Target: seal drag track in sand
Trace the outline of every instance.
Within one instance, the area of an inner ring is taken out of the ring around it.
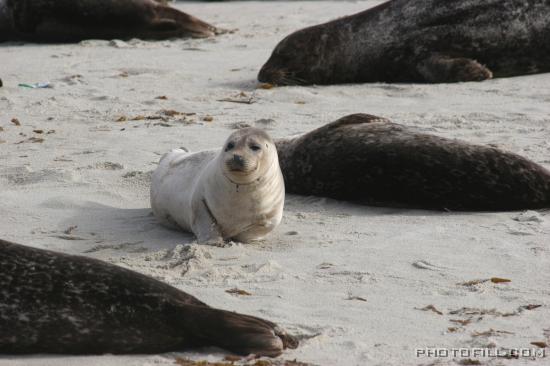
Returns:
[[[280,140],[276,142],[286,188],[289,193],[323,196],[366,204],[431,209],[466,210],[507,210],[532,209],[550,207],[550,171],[518,155],[493,148],[416,132],[383,118],[364,114],[355,114],[340,119],[297,138]]]
[[[328,84],[368,82],[420,82],[437,83],[484,80],[493,77],[503,77],[546,72],[550,70],[550,2],[546,0],[392,0],[360,13],[298,31],[286,37],[275,48],[271,56],[258,75],[259,81],[282,85]]]
[[[155,215],[162,223],[193,232],[199,242],[219,243],[230,238],[244,242],[263,237],[277,226],[282,218],[285,194],[283,177],[279,165],[276,147],[271,139],[264,131],[253,128],[245,128],[237,131],[230,135],[221,151],[206,151],[190,154],[182,150],[175,150],[163,156],[158,167],[153,174],[151,186],[151,206]]]
[[[0,42],[18,40],[37,42],[75,42],[86,39],[111,39],[115,38],[124,39],[134,38],[153,39],[165,39],[175,37],[206,37],[214,35],[218,30],[207,23],[171,7],[152,0],[0,0]]]
[[[237,353],[277,356],[287,347],[297,347],[297,341],[271,322],[254,317],[211,308],[192,296],[164,283],[132,271],[94,259],[57,253],[28,247],[0,240],[0,354],[54,353],[58,354],[155,353],[183,350],[190,347],[215,346]]]

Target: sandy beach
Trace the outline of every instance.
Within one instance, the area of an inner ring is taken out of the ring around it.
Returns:
[[[248,125],[263,128],[274,138],[303,133],[348,114],[361,112],[378,115],[427,133],[495,146],[524,156],[550,169],[550,74],[491,80],[486,82],[430,85],[404,84],[371,84],[261,89],[255,77],[277,43],[290,32],[379,4],[375,1],[180,3],[175,6],[219,27],[235,31],[214,38],[159,41],[86,41],[70,45],[0,44],[0,144],[0,230],[3,239],[36,247],[97,258],[155,277],[192,294],[212,306],[259,316],[277,322],[302,340],[299,348],[285,352],[280,358],[322,365],[470,365],[462,357],[417,357],[417,349],[486,347],[497,350],[538,347],[531,343],[550,342],[550,210],[496,213],[438,212],[362,206],[323,198],[287,195],[283,223],[263,241],[248,244],[234,243],[224,248],[197,245],[192,234],[169,230],[157,224],[149,206],[149,179],[161,156],[172,148],[184,147],[191,151],[220,147],[233,129]],[[62,356],[0,357],[0,366],[77,365],[173,365],[177,357],[216,361],[225,355],[215,350],[157,355],[68,357]],[[480,358],[481,365],[549,365],[548,347],[546,357],[504,358]],[[50,82],[51,88],[27,89],[19,83]],[[225,292],[235,288],[248,292],[248,297]],[[249,99],[251,104],[222,101],[229,98]]]

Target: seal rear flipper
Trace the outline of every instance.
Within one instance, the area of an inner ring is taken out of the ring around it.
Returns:
[[[152,28],[162,25],[166,26],[172,22],[175,24],[175,30],[189,36],[197,38],[206,38],[220,33],[217,28],[197,18],[169,6],[161,5],[155,6],[156,19]],[[171,31],[173,29],[167,29]]]
[[[425,59],[418,64],[417,69],[424,81],[430,83],[446,83],[457,82],[480,81],[491,79],[494,75],[489,69],[475,60],[467,58],[454,58],[443,55],[436,54]]]
[[[182,329],[190,331],[198,346],[215,346],[242,355],[254,354],[260,356],[277,357],[286,348],[294,348],[298,347],[298,341],[275,324],[262,319],[247,315],[206,307],[186,305],[183,317],[179,317],[178,322]]]
[[[159,19],[161,20],[156,20],[151,23],[151,28],[157,31],[174,31],[178,29],[178,23],[175,21],[171,19]]]
[[[348,115],[326,125],[327,128],[332,128],[350,125],[372,123],[391,123],[391,121],[385,118],[369,114],[361,113],[354,114]]]
[[[331,130],[334,130],[343,127],[351,126],[355,125],[359,128],[361,128],[361,125],[367,124],[378,123],[391,124],[392,122],[385,118],[374,115],[362,113],[357,113],[355,114],[347,115],[333,122],[327,124],[314,130],[306,135],[315,134],[324,134]]]

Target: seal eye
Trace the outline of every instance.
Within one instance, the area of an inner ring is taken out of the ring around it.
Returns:
[[[233,142],[229,142],[227,145],[225,150],[226,152],[232,150],[235,146]]]
[[[251,144],[249,147],[250,149],[254,151],[258,151],[262,149],[261,148],[259,145],[255,144]]]

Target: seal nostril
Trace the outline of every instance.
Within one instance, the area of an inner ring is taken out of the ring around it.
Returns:
[[[274,76],[274,74],[271,68],[267,67],[264,65],[260,71],[258,75],[258,81],[265,83],[273,82]]]
[[[239,165],[242,166],[244,165],[244,161],[243,157],[237,154],[234,154],[233,157],[233,161]]]

